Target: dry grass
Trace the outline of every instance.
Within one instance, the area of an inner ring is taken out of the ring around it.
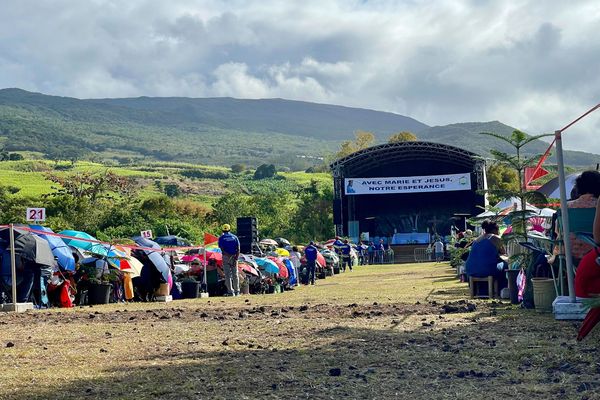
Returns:
[[[478,301],[474,312],[445,314],[441,310],[444,302],[466,299],[466,287],[454,280],[450,269],[444,265],[422,264],[418,265],[364,267],[320,282],[316,287],[305,287],[279,295],[189,300],[165,304],[125,304],[61,310],[40,311],[18,315],[0,315],[0,361],[3,366],[0,399],[58,398],[63,399],[96,398],[106,399],[289,398],[410,398],[414,399],[499,398],[598,398],[600,387],[599,332],[595,332],[582,344],[575,343],[576,323],[555,321],[551,316],[514,308],[505,303]]]

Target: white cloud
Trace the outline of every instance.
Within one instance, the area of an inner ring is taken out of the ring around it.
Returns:
[[[396,112],[436,125],[467,121],[498,120],[535,134],[557,130],[599,101],[600,42],[596,40],[600,17],[600,8],[595,0],[581,0],[576,2],[524,0],[505,1],[473,0],[375,0],[371,1],[315,0],[298,2],[226,0],[116,1],[112,0],[40,2],[33,0],[3,0],[0,12],[0,87],[17,87],[53,94],[80,97],[163,96],[227,96],[243,98],[275,97],[340,104]],[[565,147],[600,152],[600,111],[573,127],[565,137]]]

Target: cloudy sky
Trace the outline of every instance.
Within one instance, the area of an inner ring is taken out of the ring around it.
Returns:
[[[432,126],[458,122],[498,120],[533,134],[546,133],[559,129],[600,101],[600,4],[595,0],[473,0],[337,1],[317,0],[241,1],[161,0],[1,0],[0,5],[0,88],[10,87],[80,98],[154,96],[265,98],[277,97],[382,110],[410,116]],[[600,153],[600,110],[565,133],[565,147]]]

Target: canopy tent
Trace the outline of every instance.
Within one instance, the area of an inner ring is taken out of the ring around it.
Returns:
[[[510,197],[512,198],[505,199],[494,205],[494,208],[501,210],[500,213],[507,210],[510,211],[515,210],[515,206],[517,211],[522,211],[521,200],[516,197]],[[539,212],[538,208],[526,202],[526,210],[530,210],[535,212]]]
[[[560,198],[559,187],[559,178],[555,177],[540,187],[537,191],[543,193],[547,197],[556,199]],[[573,189],[575,185],[575,180],[579,177],[580,173],[576,173],[565,176],[565,187],[567,195],[569,195]]]

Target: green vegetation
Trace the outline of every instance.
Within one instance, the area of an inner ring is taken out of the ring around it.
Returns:
[[[237,174],[226,168],[167,162],[124,166],[108,166],[87,161],[61,162],[38,160],[0,161],[0,223],[24,223],[25,207],[46,207],[48,216],[46,225],[56,230],[73,229],[86,231],[95,236],[111,239],[136,235],[141,230],[151,229],[157,235],[176,234],[196,242],[201,241],[203,231],[217,233],[221,223],[228,222],[235,226],[236,216],[255,215],[259,217],[262,237],[286,236],[292,240],[328,239],[332,234],[332,179],[326,173],[279,172],[271,178],[254,179],[254,170],[244,170]],[[308,212],[318,210],[322,215]]]
[[[394,134],[389,137],[388,140],[389,143],[394,143],[412,141],[417,141],[418,139],[416,135],[410,132],[400,132],[395,134]]]

